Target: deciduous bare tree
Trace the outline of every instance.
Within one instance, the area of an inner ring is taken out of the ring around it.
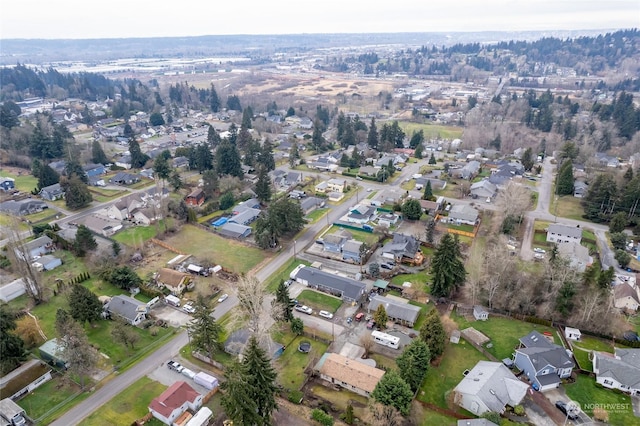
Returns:
[[[42,281],[41,273],[36,270],[26,245],[25,235],[20,231],[18,218],[14,216],[10,216],[8,231],[10,242],[8,251],[7,249],[8,256],[18,275],[24,279],[26,295],[37,305],[46,300],[46,297]]]
[[[365,359],[369,357],[369,353],[374,344],[373,338],[372,337],[370,333],[365,333],[360,337],[359,341],[360,345],[364,348],[365,352],[361,357]]]
[[[530,209],[532,201],[531,196],[531,191],[525,186],[510,180],[501,191],[500,191],[496,200],[496,204],[503,213],[505,217],[511,216],[515,218],[520,218]]]

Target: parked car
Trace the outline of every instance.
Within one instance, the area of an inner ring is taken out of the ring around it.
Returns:
[[[195,313],[195,309],[192,305],[188,304],[186,305],[184,305],[182,309],[187,313],[191,314]]]
[[[373,329],[375,326],[375,322],[372,320],[368,321],[368,322],[366,326],[367,329]]]
[[[172,370],[177,371],[178,373],[182,372],[182,371],[184,368],[181,364],[175,361],[171,360],[167,362],[167,364],[168,368]]]
[[[564,414],[566,415],[569,420],[575,420],[579,418],[578,414],[573,408],[569,408],[567,404],[565,402],[561,401],[556,401],[555,406]]]
[[[187,368],[183,368],[183,369],[181,372],[183,375],[191,379],[192,379],[195,377],[196,373],[193,371]]]
[[[225,301],[229,297],[228,294],[224,294],[218,299],[218,303],[221,303]]]
[[[361,312],[359,313],[355,316],[355,320],[359,322],[364,318],[365,314],[366,313]]]
[[[381,266],[380,267],[384,269],[391,270],[393,269],[394,265],[392,265],[389,263],[383,263],[379,265]]]
[[[296,305],[295,304],[294,309],[295,309],[300,312],[302,312],[311,315],[313,312],[313,310],[309,307],[305,305],[298,305],[300,304]]]
[[[536,253],[540,253],[543,254],[547,252],[544,249],[536,247],[532,250]]]
[[[319,312],[319,316],[329,319],[331,319],[333,318],[333,314],[327,311],[323,310],[322,310],[320,311]]]

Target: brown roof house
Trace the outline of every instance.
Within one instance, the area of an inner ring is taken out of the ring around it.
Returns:
[[[170,290],[172,294],[176,295],[180,295],[191,282],[191,277],[189,274],[177,271],[172,269],[166,268],[161,268],[157,273],[155,278],[156,282],[159,286],[163,286]]]
[[[202,189],[198,188],[195,188],[191,193],[187,195],[185,199],[185,203],[190,206],[200,206],[204,203],[205,199],[205,195]]]
[[[621,284],[616,285],[613,290],[614,298],[614,306],[619,309],[629,312],[633,312],[637,311],[640,306],[640,298],[636,289],[627,283],[626,282]]]
[[[385,373],[385,371],[343,356],[335,353],[325,353],[321,358],[315,368],[319,373],[322,379],[328,382],[342,387],[351,391],[367,397],[371,394],[382,377]]]
[[[187,383],[183,381],[177,381],[160,395],[152,400],[148,408],[152,415],[166,425],[173,425],[178,418],[189,409],[195,413],[202,405],[203,401],[203,396]]]

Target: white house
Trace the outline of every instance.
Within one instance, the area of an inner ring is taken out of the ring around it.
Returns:
[[[636,289],[629,284],[625,282],[617,285],[613,288],[614,300],[614,306],[619,309],[633,312],[637,311],[640,306],[640,298]]]
[[[477,223],[479,214],[477,210],[470,206],[462,204],[457,204],[452,207],[449,213],[449,222],[459,224],[466,224],[474,226]]]
[[[484,307],[478,305],[474,305],[476,306],[473,306],[473,314],[475,319],[478,320],[486,321],[488,319],[489,313]]]
[[[555,223],[549,225],[547,232],[547,236],[546,241],[556,243],[570,242],[574,242],[580,244],[582,236],[582,228]]]
[[[573,340],[578,341],[581,339],[581,334],[580,330],[575,328],[569,327],[565,327],[565,338],[569,340]]]
[[[116,316],[126,321],[130,324],[136,326],[146,319],[146,315],[148,311],[148,306],[144,303],[126,295],[117,295],[112,298],[107,307],[108,312],[113,316]]]
[[[596,375],[596,382],[607,388],[616,389],[635,395],[640,395],[640,349],[626,349],[614,348],[614,354],[603,352],[594,352],[593,361],[593,370]]]
[[[455,403],[468,411],[479,416],[490,411],[503,414],[507,405],[513,407],[521,403],[530,387],[521,381],[505,366],[501,362],[479,361],[476,365],[453,390]]]

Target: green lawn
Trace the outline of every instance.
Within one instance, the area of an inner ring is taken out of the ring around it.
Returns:
[[[227,239],[210,232],[203,230],[191,225],[184,225],[178,233],[164,240],[170,245],[186,253],[191,254],[201,261],[221,265],[226,268],[237,273],[245,273],[251,270],[268,256],[266,252],[256,247],[246,245],[238,241]]]
[[[0,175],[4,177],[9,177],[15,179],[15,188],[21,191],[29,193],[35,188],[37,187],[38,180],[34,176],[30,174],[30,171],[26,170],[21,171],[19,175],[18,174],[14,174],[0,168]]]
[[[421,130],[422,130],[425,138],[428,139],[452,139],[461,138],[463,133],[463,128],[461,127],[440,125],[435,124],[407,122],[402,121],[398,123],[406,135],[410,135]]]
[[[149,226],[134,226],[123,230],[114,235],[112,238],[117,241],[130,247],[135,247],[140,245],[157,235],[158,227],[154,224]]]
[[[143,377],[137,381],[100,408],[80,423],[80,425],[89,426],[108,426],[118,424],[130,424],[148,413],[148,406],[153,398],[161,394],[168,387],[160,383],[152,380],[147,377]]]
[[[64,214],[54,209],[46,209],[41,212],[25,216],[23,218],[32,224],[36,224],[42,222],[48,222],[52,220],[61,218],[65,216]]]
[[[89,187],[89,189],[92,194],[94,201],[103,202],[111,201],[112,200],[129,192],[128,191],[122,190],[117,190],[109,189],[94,187]]]
[[[39,419],[50,411],[69,399],[80,393],[80,387],[58,375],[54,375],[52,380],[39,387],[19,401],[19,405],[23,408],[32,419]]]
[[[306,305],[314,309],[315,312],[322,310],[326,310],[332,313],[336,312],[342,303],[342,300],[336,297],[323,293],[312,290],[304,289],[297,298],[300,304]]]
[[[584,351],[577,348],[573,350],[574,356],[578,363],[579,368],[583,370],[589,371],[593,371],[593,364],[589,359],[590,351]]]
[[[278,371],[278,380],[281,385],[289,390],[299,390],[305,378],[304,370],[312,359],[317,359],[325,353],[328,345],[305,337],[299,336],[288,345],[282,355],[277,359],[276,364]],[[298,346],[301,341],[306,341],[310,342],[312,347],[311,351],[307,354],[302,353],[298,350]]]
[[[561,344],[558,336],[552,328],[525,322],[510,318],[490,316],[487,321],[475,321],[469,322],[463,317],[452,313],[451,318],[458,323],[460,330],[464,329],[468,327],[473,327],[491,338],[492,347],[486,350],[498,359],[510,358],[515,348],[518,344],[520,338],[535,330],[540,332],[549,331],[553,333],[555,339],[555,343]]]
[[[552,195],[549,209],[550,213],[558,216],[576,220],[585,220],[582,216],[584,214],[584,210],[580,203],[581,199],[571,196],[573,195],[559,196],[556,202],[555,196]]]
[[[354,239],[358,241],[365,242],[368,246],[372,246],[378,240],[378,236],[373,233],[346,228],[342,228],[334,225],[328,230],[326,234],[330,234],[338,232],[342,229],[344,229],[350,233]]]
[[[397,286],[401,286],[405,282],[411,282],[415,288],[421,288],[428,292],[428,284],[431,279],[431,274],[430,274],[427,269],[411,274],[400,274],[395,276],[391,278],[391,282]]]
[[[426,314],[433,309],[434,309],[434,305],[432,304],[425,304],[414,301],[410,301],[409,304],[420,307],[420,312],[415,324],[414,325],[413,329],[415,330],[419,330],[423,323],[426,318]]]
[[[615,392],[612,390],[598,387],[594,378],[585,375],[579,374],[575,383],[568,383],[563,385],[568,396],[579,403],[584,411],[590,416],[593,416],[593,407],[599,407],[607,409],[609,416],[609,424],[619,426],[633,425],[638,424],[638,418],[634,416],[630,398],[628,395]]]
[[[393,359],[377,353],[370,353],[368,357],[376,361],[376,367],[378,368],[395,369],[397,370],[397,365],[395,359]]]
[[[419,400],[435,404],[443,408],[448,408],[446,400],[448,395],[463,378],[463,372],[468,369],[472,369],[479,360],[486,360],[483,354],[462,339],[456,344],[446,343],[445,351],[442,357],[442,361],[438,367],[430,367],[419,391],[417,396]]]
[[[329,210],[328,208],[317,208],[308,214],[306,217],[310,224],[316,223],[316,222],[326,215]]]
[[[297,265],[303,264],[310,267],[310,263],[306,261],[298,259],[291,259],[279,268],[266,282],[266,290],[271,293],[274,293],[278,286],[281,280],[285,281],[289,278],[290,274]]]
[[[571,343],[576,346],[589,350],[593,350],[612,353],[614,352],[612,342],[603,340],[596,338],[582,335],[580,342],[572,341]]]

